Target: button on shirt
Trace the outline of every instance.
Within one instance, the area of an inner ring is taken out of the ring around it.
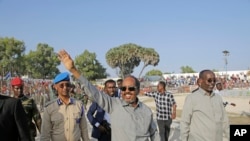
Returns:
[[[228,119],[221,97],[218,95],[213,93],[209,96],[203,89],[200,88],[193,93],[187,96],[184,105],[182,113],[180,128],[181,126],[181,135],[182,141],[222,141],[223,139],[223,131],[228,137],[229,133],[229,126]]]
[[[59,99],[55,100],[46,107],[44,111],[42,126],[41,137],[41,141],[50,141],[50,139],[53,141],[80,141],[81,137],[83,138],[83,141],[89,141],[86,118],[84,114],[83,107],[81,102],[72,98],[70,98],[70,104],[66,105]]]
[[[90,99],[94,101],[102,108],[107,112],[110,114],[112,133],[112,141],[150,141],[148,140],[154,141],[158,141],[159,139],[159,135],[157,131],[157,127],[153,120],[153,114],[150,108],[148,107],[144,104],[138,101],[137,106],[135,107],[130,106],[130,105],[121,99],[119,98],[111,97],[106,94],[103,92],[99,91],[90,83],[83,77],[78,78],[83,85],[86,93],[89,97]]]

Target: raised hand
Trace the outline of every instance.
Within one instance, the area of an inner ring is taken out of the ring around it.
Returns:
[[[64,50],[60,50],[58,53],[58,58],[63,64],[67,70],[71,71],[73,67],[74,68],[75,68],[74,63],[74,62],[69,54]]]
[[[75,78],[79,78],[80,76],[80,74],[76,68],[74,64],[74,62],[70,55],[64,50],[60,50],[58,53],[58,59],[60,60],[67,70],[68,70],[73,74]]]

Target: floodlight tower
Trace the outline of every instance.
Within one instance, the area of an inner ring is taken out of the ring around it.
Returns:
[[[227,77],[228,79],[227,72],[227,68],[228,62],[227,57],[228,57],[230,52],[228,50],[225,50],[221,52],[224,54],[225,65],[226,79],[226,89],[228,84],[227,83]]]

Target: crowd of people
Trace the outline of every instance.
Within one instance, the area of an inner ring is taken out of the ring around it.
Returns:
[[[11,94],[4,96],[0,94],[0,135],[3,140],[14,141],[34,141],[37,132],[40,132],[40,141],[89,141],[90,138],[88,134],[87,121],[92,125],[91,137],[95,138],[99,141],[168,141],[172,120],[176,118],[176,108],[178,104],[175,100],[174,95],[166,89],[167,81],[159,81],[157,87],[157,91],[146,91],[143,95],[154,98],[156,106],[156,124],[153,118],[153,112],[148,106],[139,100],[138,96],[140,93],[140,81],[135,77],[130,75],[116,81],[110,79],[105,81],[103,90],[98,89],[95,85],[90,82],[77,70],[71,57],[64,49],[58,52],[58,58],[68,71],[77,79],[77,83],[70,82],[70,74],[66,72],[58,74],[53,80],[45,83],[36,83],[37,88],[36,92],[42,92],[36,95],[30,94],[30,89],[27,90],[29,84],[18,77],[11,79]],[[183,141],[193,140],[222,141],[224,133],[228,138],[229,132],[229,123],[227,115],[225,111],[225,104],[219,94],[220,86],[223,82],[218,80],[215,75],[211,70],[202,70],[195,82],[198,88],[186,97],[181,118],[181,137]],[[86,107],[88,101],[92,102],[89,108]],[[214,86],[217,86],[218,92],[214,91]],[[43,112],[42,116],[39,114]]]
[[[229,89],[238,88],[249,88],[250,86],[249,79],[247,76],[247,74],[239,73],[240,74],[235,74],[224,76],[226,75],[216,75],[216,79],[221,82],[224,86],[225,87]],[[197,85],[197,81],[198,77],[197,75],[188,75],[186,76],[182,75],[178,76],[172,75],[174,76],[170,76],[166,77],[166,82],[168,87],[172,88],[176,88],[184,86],[193,85]]]

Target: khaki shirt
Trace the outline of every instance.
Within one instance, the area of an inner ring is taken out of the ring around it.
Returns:
[[[40,136],[41,141],[50,141],[50,139],[53,141],[80,141],[81,137],[84,141],[89,141],[87,126],[87,124],[83,106],[81,102],[72,98],[70,98],[70,104],[66,105],[59,99],[52,101],[47,105],[46,105],[43,116],[42,128],[41,133],[41,138]]]
[[[223,139],[223,132],[226,133],[227,138],[229,135],[229,123],[227,115],[225,109],[223,105],[222,98],[218,95],[213,93],[210,95],[206,94],[206,92],[202,89],[200,88],[188,96],[187,95],[184,105],[182,113],[180,128],[181,126],[181,135],[182,141],[222,141]]]

